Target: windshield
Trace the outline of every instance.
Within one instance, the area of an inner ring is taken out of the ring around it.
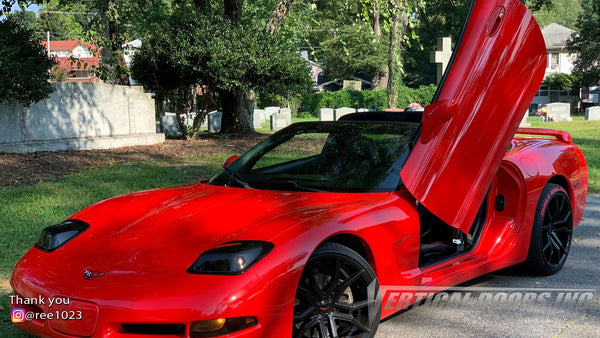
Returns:
[[[399,172],[409,153],[411,143],[418,127],[417,123],[365,122],[313,122],[295,124],[274,134],[247,152],[211,180],[209,184],[259,189],[331,192],[372,192],[395,191],[400,183]]]

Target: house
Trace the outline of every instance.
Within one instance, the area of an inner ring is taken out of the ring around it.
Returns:
[[[545,26],[541,29],[545,41],[547,52],[547,65],[545,75],[546,76],[553,73],[558,73],[571,74],[573,69],[573,65],[576,55],[569,52],[566,48],[567,42],[569,38],[575,31],[556,23],[552,23]]]
[[[93,73],[92,68],[99,66],[99,60],[98,49],[94,46],[84,42],[72,40],[70,41],[43,41],[42,44],[50,56],[54,56],[56,59],[60,68],[66,74],[65,82],[101,82]]]

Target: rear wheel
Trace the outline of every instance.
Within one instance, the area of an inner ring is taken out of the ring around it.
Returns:
[[[374,336],[379,324],[381,309],[381,296],[376,276],[366,260],[355,252],[344,246],[333,243],[325,243],[315,251],[306,264],[297,288],[294,308],[293,327],[293,337],[312,337],[316,338],[337,337],[352,337],[369,338]]]
[[[529,251],[527,259],[525,263],[533,273],[540,275],[550,275],[554,274],[560,270],[566,261],[570,248],[572,237],[573,222],[572,209],[569,197],[564,188],[558,185],[549,183],[543,189],[538,202],[534,219],[531,236]]]

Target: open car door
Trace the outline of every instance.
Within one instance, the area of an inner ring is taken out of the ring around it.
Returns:
[[[421,134],[401,172],[401,177],[405,185],[415,198],[440,219],[467,234],[505,153],[522,119],[543,79],[546,65],[546,50],[542,34],[534,18],[524,5],[515,0],[474,0],[449,65],[432,104],[425,108],[421,129]]]

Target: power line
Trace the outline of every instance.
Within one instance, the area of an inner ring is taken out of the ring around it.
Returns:
[[[85,15],[95,15],[98,13],[94,12],[93,13],[77,12],[72,12],[54,11],[42,11],[42,10],[38,13],[42,14],[43,13],[60,14],[68,14]]]

